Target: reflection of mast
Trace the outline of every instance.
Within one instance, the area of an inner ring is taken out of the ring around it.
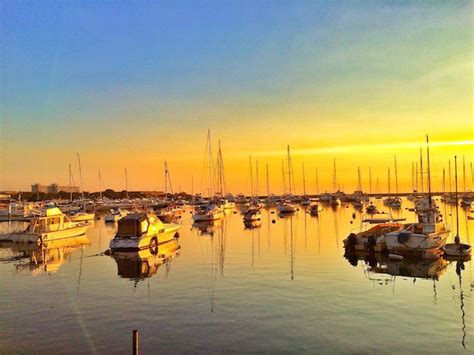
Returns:
[[[293,218],[291,215],[290,220],[290,274],[291,280],[294,280],[294,249],[293,230]]]
[[[225,219],[224,223],[221,224],[220,232],[218,236],[218,247],[219,255],[218,253],[219,259],[219,266],[220,272],[222,276],[224,275],[224,271],[225,251],[226,240],[227,224],[227,219]]]
[[[465,318],[466,312],[465,314],[464,307],[464,294],[462,286],[462,270],[464,270],[464,262],[462,261],[457,261],[456,264],[456,274],[458,275],[459,279],[460,299],[461,321],[461,330],[463,335],[462,338],[462,345],[464,349],[465,347],[466,329]]]

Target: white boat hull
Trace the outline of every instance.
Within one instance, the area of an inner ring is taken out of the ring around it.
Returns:
[[[224,213],[221,211],[217,212],[211,212],[203,214],[197,214],[193,215],[193,220],[196,222],[205,222],[217,220],[221,219],[224,217]]]
[[[119,249],[126,250],[142,250],[142,249],[158,247],[160,245],[168,242],[176,238],[176,233],[180,226],[170,226],[162,232],[154,235],[148,235],[140,237],[116,237],[110,241],[109,246],[110,249],[115,250]]]
[[[70,228],[50,232],[40,233],[16,233],[1,235],[0,240],[6,241],[10,241],[22,243],[39,243],[76,237],[79,236],[84,235],[86,231],[90,224],[81,224],[81,225]]]

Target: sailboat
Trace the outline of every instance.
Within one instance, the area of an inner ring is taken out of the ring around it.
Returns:
[[[243,213],[243,219],[245,224],[245,222],[256,221],[261,220],[261,206],[258,200],[258,193],[257,191],[257,196],[255,198],[253,191],[253,179],[252,160],[250,155],[249,160],[250,173],[251,191],[251,201],[249,206]],[[256,165],[257,170],[258,169],[258,165]]]
[[[291,171],[292,172],[291,166],[291,162],[290,147],[288,144],[287,148],[288,164],[288,188],[289,194],[287,199],[284,199],[278,203],[277,208],[278,212],[281,214],[288,214],[295,213],[296,211],[296,207],[291,203],[292,191]]]
[[[224,167],[220,140],[219,139],[218,148],[218,153],[217,160],[218,170],[219,194],[219,198],[222,199],[221,203],[223,210],[232,210],[235,206],[235,202],[231,199],[231,195],[229,196],[226,192],[226,188],[224,171]]]
[[[301,200],[300,204],[305,207],[309,206],[311,203],[311,201],[310,200],[306,194],[306,184],[305,173],[305,169],[304,162],[302,166],[303,174],[303,196]]]
[[[213,161],[212,154],[210,132],[209,128],[207,138],[207,142],[209,165],[209,198],[210,200],[208,204],[197,207],[192,217],[195,222],[207,222],[222,219],[224,216],[223,208],[213,202]]]
[[[431,186],[429,146],[429,140],[427,135],[426,139],[427,147],[427,157],[428,171],[427,175],[428,189],[428,197],[419,199],[416,203],[415,210],[418,216],[418,221],[404,225],[404,228],[400,231],[392,232],[385,234],[385,241],[387,249],[390,253],[394,253],[402,255],[419,256],[429,258],[434,258],[439,257],[439,249],[445,245],[447,237],[451,231],[450,226],[442,222],[441,216],[437,207],[431,196]]]
[[[442,248],[445,255],[449,256],[462,257],[466,257],[470,255],[472,249],[470,245],[461,243],[459,235],[459,212],[458,195],[457,172],[457,156],[455,156],[455,187],[456,209],[456,235],[454,239],[456,243],[451,243],[447,244]]]

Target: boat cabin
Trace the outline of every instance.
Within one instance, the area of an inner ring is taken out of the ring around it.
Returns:
[[[54,208],[50,208],[45,211],[45,216],[40,217],[32,219],[28,227],[28,232],[45,232],[56,231],[64,227],[64,219],[65,215],[61,211],[59,208],[55,207]]]

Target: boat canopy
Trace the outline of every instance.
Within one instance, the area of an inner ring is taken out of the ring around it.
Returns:
[[[123,237],[139,237],[147,232],[149,224],[147,216],[145,213],[140,213],[136,214],[130,214],[123,218],[118,222],[118,228],[116,236]]]
[[[59,216],[63,214],[59,208],[55,207],[54,208],[50,208],[46,210],[46,216],[48,217],[55,216]]]

